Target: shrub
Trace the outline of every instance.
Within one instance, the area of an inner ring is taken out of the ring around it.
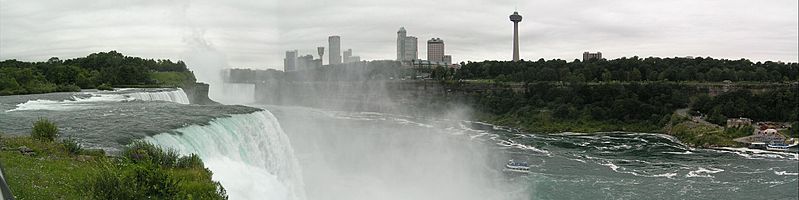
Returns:
[[[145,164],[134,169],[133,178],[133,182],[138,194],[144,194],[146,199],[175,199],[179,191],[178,185],[180,181],[170,177],[165,171],[156,165],[152,164]]]
[[[148,163],[157,164],[166,167],[173,167],[176,165],[179,155],[174,149],[167,149],[165,150],[148,142],[142,141],[135,141],[131,144],[123,151],[123,155],[127,158],[131,160],[135,163]]]
[[[181,168],[204,168],[204,165],[202,161],[197,154],[190,154],[190,155],[181,157],[177,160],[176,167]]]
[[[60,142],[64,145],[66,151],[70,154],[72,155],[76,155],[80,154],[83,150],[81,145],[74,139],[70,137],[71,138],[64,139]]]
[[[132,186],[130,187],[129,183],[123,178],[108,169],[102,169],[100,173],[93,177],[88,179],[83,189],[89,199],[137,199],[138,192],[137,194]]]
[[[31,134],[32,138],[43,141],[54,141],[58,134],[58,130],[55,124],[49,121],[48,119],[40,118],[39,120],[35,122]]]
[[[98,86],[97,87],[98,90],[113,90],[113,88],[110,84],[106,83],[104,83]]]
[[[76,85],[72,84],[68,85],[58,85],[56,91],[61,92],[79,92],[81,88]]]

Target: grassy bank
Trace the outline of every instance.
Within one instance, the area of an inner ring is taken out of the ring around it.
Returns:
[[[119,156],[108,156],[101,150],[84,149],[72,139],[56,140],[58,133],[56,126],[45,119],[35,123],[31,137],[11,137],[0,134],[0,161],[3,165],[4,176],[14,196],[19,200],[30,199],[227,199],[225,191],[219,183],[212,180],[212,174],[203,164],[197,155],[181,156],[174,150],[161,148],[145,142],[135,142],[127,147]]]
[[[30,137],[9,137],[3,136],[1,141],[4,148],[0,153],[0,161],[4,166],[4,174],[11,190],[17,199],[106,199],[111,196],[120,199],[138,199],[145,198],[168,199],[226,199],[224,190],[218,183],[211,180],[212,173],[202,166],[201,161],[193,165],[179,166],[163,166],[159,163],[152,162],[158,154],[167,155],[163,150],[148,152],[135,147],[127,151],[141,153],[139,158],[106,156],[102,151],[83,150],[73,154],[63,142],[47,142],[35,140]],[[30,148],[36,155],[23,155],[18,149],[22,146]],[[175,164],[180,159],[188,160],[173,154]]]

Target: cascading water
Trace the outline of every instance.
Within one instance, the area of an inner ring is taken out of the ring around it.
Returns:
[[[166,101],[178,103],[183,104],[190,104],[189,100],[185,92],[180,87],[176,90],[167,91],[151,92],[138,92],[127,94],[132,98],[139,100],[148,101]]]
[[[200,156],[208,167],[214,174],[214,180],[220,181],[227,191],[231,199],[293,199],[298,200],[305,199],[304,183],[298,162],[294,155],[294,151],[286,135],[275,117],[269,111],[261,111],[249,114],[235,115],[225,118],[218,118],[203,126],[193,125],[175,130],[180,134],[161,134],[146,138],[146,140],[165,147],[177,149],[181,154],[195,153]]]
[[[27,101],[27,102],[18,104],[16,108],[7,111],[5,112],[31,110],[55,110],[59,111],[87,109],[95,107],[97,103],[108,102],[117,102],[138,100],[145,101],[164,101],[182,104],[190,104],[188,97],[182,88],[176,89],[158,89],[158,91],[150,91],[138,89],[122,89],[110,92],[99,91],[97,92],[91,92],[75,93],[71,98],[64,100],[59,100],[37,99]]]

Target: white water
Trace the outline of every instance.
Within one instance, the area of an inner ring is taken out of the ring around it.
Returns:
[[[185,92],[180,87],[176,90],[171,91],[149,92],[137,92],[128,94],[130,98],[146,101],[165,101],[178,103],[183,104],[190,104],[189,100]]]
[[[225,188],[231,199],[305,199],[304,185],[301,171],[288,137],[285,134],[274,116],[269,111],[261,111],[252,114],[236,115],[226,118],[219,118],[214,120],[208,125],[201,126],[195,125],[177,129],[180,134],[161,134],[150,137],[146,140],[165,147],[177,149],[181,154],[195,153],[200,156],[210,170],[214,173],[213,179],[220,182]]]
[[[86,92],[80,94],[89,95],[88,97],[82,96],[73,96],[71,100],[58,101],[41,99],[31,100],[18,104],[16,108],[7,111],[5,112],[32,110],[47,110],[62,111],[88,109],[101,102],[117,102],[137,100],[150,101],[165,101],[183,104],[190,104],[189,100],[186,94],[182,89],[178,88],[177,90],[151,92],[141,91],[143,92],[121,93],[93,92]],[[130,89],[119,89],[114,92],[123,92]]]

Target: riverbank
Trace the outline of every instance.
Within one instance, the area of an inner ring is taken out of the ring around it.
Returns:
[[[14,196],[18,199],[84,199],[88,198],[101,199],[125,196],[147,198],[161,198],[172,197],[178,199],[225,199],[226,195],[221,185],[211,179],[211,173],[196,156],[187,156],[181,157],[174,153],[152,146],[136,146],[126,151],[136,153],[120,157],[106,156],[102,150],[93,150],[81,149],[78,144],[71,142],[51,142],[36,140],[30,137],[11,137],[0,134],[0,161],[3,165],[5,178]],[[174,164],[164,165],[167,160]]]

